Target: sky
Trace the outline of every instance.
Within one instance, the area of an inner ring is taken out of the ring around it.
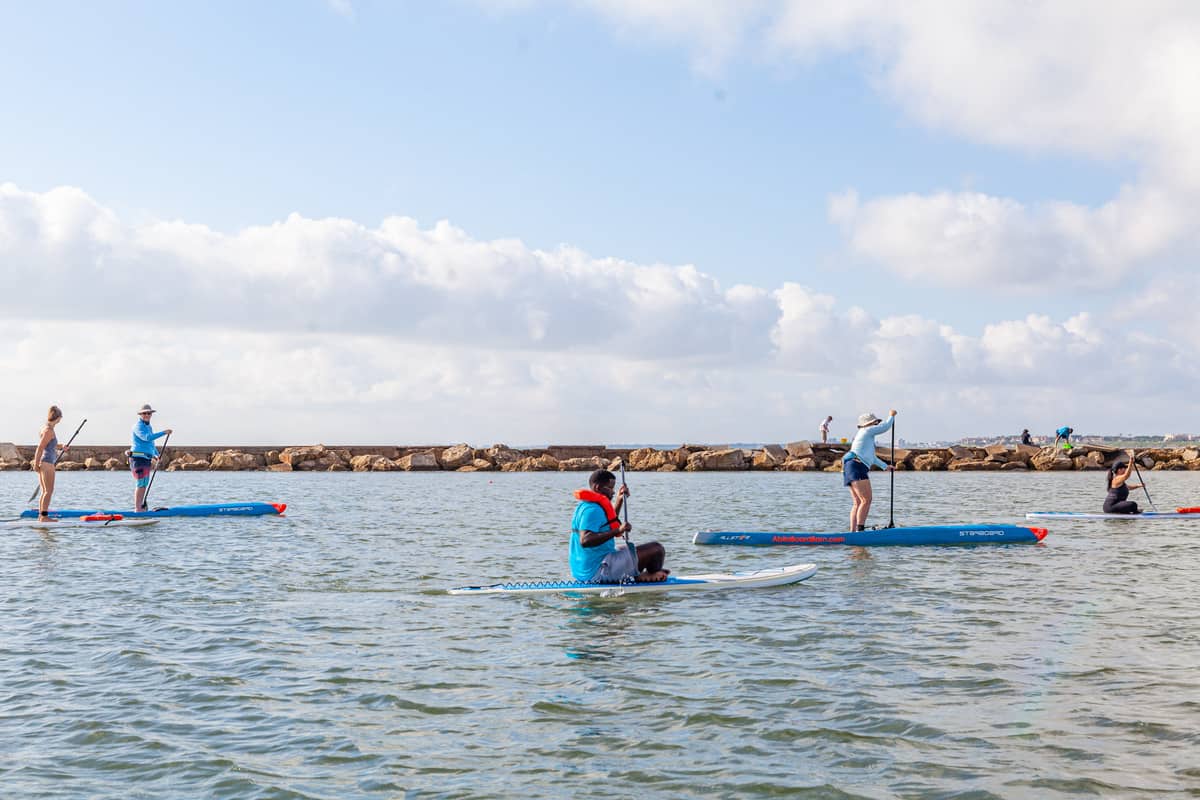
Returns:
[[[180,444],[545,444],[783,442],[813,437],[827,413],[835,436],[850,436],[859,413],[898,409],[897,436],[915,442],[1052,430],[1066,423],[1082,433],[1200,432],[1197,212],[1200,208],[1200,6],[1190,2],[928,2],[756,0],[527,0],[29,3],[0,1],[0,441],[32,442],[50,402],[64,407],[66,429],[89,419],[79,442],[122,443],[144,402]]]

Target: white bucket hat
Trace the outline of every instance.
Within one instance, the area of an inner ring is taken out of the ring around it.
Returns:
[[[145,413],[157,413],[150,404],[144,404],[137,412],[138,415]]]
[[[858,422],[857,420],[858,427],[863,427],[880,423],[882,420],[873,414],[871,413],[864,413],[858,417]]]

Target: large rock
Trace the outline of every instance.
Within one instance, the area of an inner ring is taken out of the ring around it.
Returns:
[[[739,470],[748,469],[748,464],[745,455],[741,449],[723,449],[725,450],[705,451],[691,454],[688,459],[686,467],[687,471],[716,471]]]
[[[946,459],[939,453],[931,453],[918,454],[912,461],[912,469],[920,471],[933,471],[945,469],[946,464]]]
[[[626,461],[627,468],[633,470],[647,471],[660,470],[665,466],[672,465],[679,467],[686,465],[690,452],[685,446],[671,450],[656,450],[652,448],[642,448],[631,451]]]
[[[559,461],[559,469],[562,471],[592,471],[605,468],[606,464],[605,459],[599,456],[593,456],[591,457],[578,457],[563,459]],[[645,467],[641,467],[638,469],[645,469]]]
[[[782,469],[788,471],[813,471],[818,469],[818,462],[813,458],[788,458],[782,465]]]
[[[15,445],[11,443],[0,443],[0,461],[11,462],[19,462],[25,460]]]
[[[318,462],[326,458],[329,450],[323,445],[288,447],[278,454],[281,462],[296,468],[305,462]]]
[[[782,458],[772,451],[765,448],[762,450],[754,451],[751,460],[751,468],[757,470],[773,470],[783,464],[787,459],[786,452],[775,446],[783,456]]]
[[[189,460],[185,460],[178,458],[168,467],[168,471],[203,471],[208,469],[210,465],[206,459],[199,459],[193,456]]]
[[[456,470],[461,467],[472,463],[475,458],[475,450],[469,444],[464,443],[454,445],[443,450],[441,454],[440,462],[443,469],[450,470]]]
[[[897,448],[893,454],[892,449],[887,446],[877,448],[877,454],[884,462],[895,465],[901,469],[911,455],[911,451],[903,448]]]
[[[380,454],[362,454],[364,455],[354,456],[350,459],[349,468],[355,472],[376,471],[391,471],[390,466],[391,460]]]
[[[439,468],[436,457],[432,453],[426,452],[420,452],[407,455],[400,458],[395,461],[399,468],[406,471],[421,471],[438,470]]]
[[[113,457],[104,460],[104,469],[111,471],[121,470],[127,466],[120,459]]]
[[[996,460],[1007,460],[1010,453],[1008,447],[1002,444],[988,445],[983,449],[988,457],[996,457]]]
[[[950,462],[947,469],[951,471],[997,471],[1002,469],[1002,464],[992,461],[976,459],[957,459]]]
[[[1022,461],[1017,460],[1004,463],[1000,468],[1004,471],[1028,471],[1028,466]]]
[[[951,459],[963,460],[976,460],[984,458],[985,454],[976,452],[974,448],[959,446],[952,446],[948,448]]]
[[[291,465],[280,462],[276,462],[267,466],[267,471],[272,472],[290,472],[294,470]]]
[[[793,442],[784,445],[787,455],[793,458],[802,458],[811,457],[813,453],[812,443],[806,439],[801,441]]]
[[[1027,463],[1032,457],[1040,452],[1040,448],[1032,445],[1018,444],[1015,446],[1014,453],[1022,458],[1020,459]]]
[[[231,449],[213,453],[209,460],[211,470],[234,471],[256,470],[265,465],[261,457]]]
[[[503,444],[496,444],[482,452],[482,457],[487,459],[494,465],[501,466],[506,463],[518,461],[525,456],[522,453]]]
[[[1031,458],[1030,462],[1033,467],[1040,471],[1059,471],[1075,469],[1072,459],[1053,447],[1045,447],[1040,449],[1039,453]]]
[[[270,450],[265,453],[264,458],[265,462],[268,467],[281,463],[279,450]],[[285,470],[276,470],[280,472]]]
[[[789,456],[785,448],[777,444],[767,444],[762,447],[763,451],[769,454],[774,458],[776,462],[781,464],[786,461]]]
[[[1192,462],[1200,460],[1200,450],[1189,448],[1182,451],[1182,460],[1186,462]]]
[[[104,463],[97,458],[89,456],[83,462],[86,470],[100,470],[104,469]]]

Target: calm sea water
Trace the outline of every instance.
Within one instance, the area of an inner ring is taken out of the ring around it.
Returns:
[[[286,519],[169,520],[146,528],[59,531],[5,530],[0,543],[0,795],[25,798],[323,798],[906,797],[1200,797],[1200,521],[1055,523],[1043,545],[942,548],[699,548],[689,538],[697,528],[844,530],[849,501],[838,476],[822,474],[629,474],[635,541],[661,540],[676,574],[816,562],[819,574],[797,586],[737,592],[596,598],[450,597],[441,590],[455,585],[564,575],[567,527],[582,474],[160,474],[153,491],[155,504],[249,499],[290,503]],[[896,522],[1020,521],[1026,509],[1095,510],[1103,496],[1103,474],[901,474],[897,476]],[[131,488],[127,474],[61,474],[58,497],[67,506],[128,505]],[[1200,473],[1149,473],[1158,506],[1200,505]],[[0,507],[16,512],[34,487],[30,474],[0,472]],[[888,478],[876,475],[876,523],[888,520]]]

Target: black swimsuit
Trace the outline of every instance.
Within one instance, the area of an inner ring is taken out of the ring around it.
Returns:
[[[1129,494],[1129,489],[1124,483],[1121,486],[1109,489],[1103,508],[1104,513],[1131,514],[1140,513],[1137,503],[1127,499]]]

